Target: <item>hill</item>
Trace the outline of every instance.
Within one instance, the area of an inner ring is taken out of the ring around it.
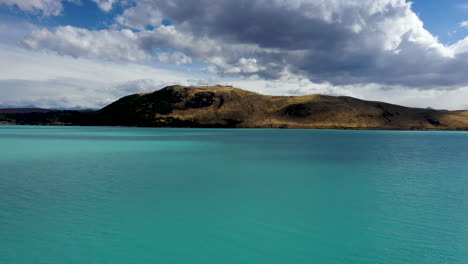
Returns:
[[[126,96],[98,111],[92,112],[62,111],[66,116],[65,120],[57,116],[57,112],[43,114],[52,115],[57,123],[78,125],[135,126],[158,127],[202,127],[225,128],[298,128],[337,129],[380,129],[403,130],[468,130],[468,111],[448,111],[405,107],[386,103],[361,100],[349,97],[339,97],[320,95],[294,96],[273,96],[263,95],[231,87],[221,86],[197,87],[170,86],[161,90],[151,93]]]
[[[223,86],[197,87],[171,86],[155,92],[147,94],[138,94],[125,97],[99,111],[100,120],[107,125],[142,126],[171,126],[245,128],[303,128],[364,129],[432,130],[468,130],[468,111],[442,111],[427,109],[411,108],[380,102],[367,101],[349,97],[339,97],[320,95],[294,96],[267,96],[235,88]]]

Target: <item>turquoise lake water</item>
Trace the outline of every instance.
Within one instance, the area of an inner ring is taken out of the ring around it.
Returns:
[[[255,263],[306,263],[413,264],[468,263],[468,133],[460,132],[347,131],[281,130],[225,130],[130,128],[28,127],[0,126],[0,264],[62,264],[69,263],[92,264],[200,263],[204,264]]]

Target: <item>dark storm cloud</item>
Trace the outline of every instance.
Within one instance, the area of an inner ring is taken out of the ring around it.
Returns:
[[[178,53],[178,63],[190,62],[194,59],[214,65],[220,75],[238,75],[249,76],[256,75],[268,79],[276,79],[295,75],[304,76],[314,82],[329,82],[333,84],[355,84],[378,83],[423,88],[462,86],[468,84],[468,74],[464,71],[468,65],[468,40],[463,40],[451,46],[444,46],[423,27],[423,23],[411,9],[411,4],[403,0],[235,0],[171,0],[139,0],[115,19],[122,29],[95,31],[70,27],[51,30],[39,29],[23,41],[24,46],[34,49],[52,49],[65,54],[129,61],[144,61],[173,56],[154,54],[155,49],[171,49]],[[171,26],[160,25],[163,18],[172,22]],[[154,26],[155,30],[144,30],[148,26]],[[139,30],[133,32],[124,28]]]

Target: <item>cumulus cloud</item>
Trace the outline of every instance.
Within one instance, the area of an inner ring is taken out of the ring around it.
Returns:
[[[49,49],[65,55],[70,55],[74,57],[102,58],[115,61],[126,61],[130,62],[143,61],[147,60],[150,56],[150,50],[146,50],[143,46],[142,40],[138,33],[135,33],[128,29],[116,30],[105,30],[95,31],[69,26],[64,26],[50,30],[45,28],[33,30],[31,34],[25,38],[20,43],[26,48],[39,50],[42,49]]]
[[[257,62],[240,60],[238,54],[256,54],[256,52],[271,52],[266,49],[260,50],[257,45],[241,44],[234,43],[230,44],[224,44],[212,39],[198,37],[190,33],[177,30],[175,26],[166,26],[162,25],[152,30],[143,30],[135,32],[128,29],[110,29],[96,31],[68,26],[58,27],[54,29],[37,28],[19,43],[24,47],[34,50],[52,50],[64,55],[70,55],[74,57],[101,58],[108,60],[124,62],[147,62],[153,58],[163,62],[182,64],[190,63],[194,59],[206,62],[215,65],[221,73],[228,73],[235,70],[241,73],[250,74],[254,66],[259,67]],[[176,50],[172,52],[157,52],[157,50]]]
[[[139,30],[144,30],[149,26],[156,27],[162,24],[163,17],[159,10],[154,6],[150,4],[146,3],[139,4],[137,1],[136,6],[128,8],[124,10],[123,14],[116,17],[116,22],[123,26]]]
[[[192,62],[192,58],[191,58],[180,52],[168,53],[164,52],[158,54],[158,58],[160,62],[176,64],[176,65],[187,64]]]
[[[254,73],[258,72],[263,68],[257,64],[257,60],[254,58],[246,59],[248,58],[240,58],[238,62],[234,65],[225,71],[225,73],[232,73],[236,74],[241,73]]]
[[[378,82],[388,84],[404,84],[410,86],[457,85],[468,81],[462,70],[467,63],[467,54],[455,53],[464,49],[455,49],[443,45],[423,27],[423,23],[411,9],[411,4],[403,0],[366,0],[355,1],[333,0],[328,1],[308,0],[280,0],[271,2],[259,1],[242,1],[220,0],[214,5],[209,0],[189,1],[168,1],[139,1],[140,5],[156,10],[171,21],[180,31],[203,37],[219,43],[218,45],[235,44],[254,45],[258,47],[253,54],[243,54],[242,49],[235,55],[252,57],[265,67],[257,73],[264,78],[279,78],[287,71],[294,74],[306,76],[315,81],[328,81],[338,84]],[[275,52],[265,52],[266,48]]]
[[[104,11],[109,12],[112,8],[115,2],[116,4],[117,0],[93,0],[99,7],[100,8]]]
[[[24,46],[33,49],[48,49],[78,57],[83,56],[135,62],[161,59],[171,61],[170,56],[155,54],[154,49],[171,49],[193,59],[213,65],[220,75],[256,76],[272,80],[292,76],[302,76],[314,82],[328,82],[336,85],[376,83],[386,85],[399,85],[416,88],[457,87],[468,85],[468,76],[465,71],[468,66],[468,41],[463,40],[450,46],[443,45],[429,32],[425,29],[423,23],[411,8],[411,3],[404,0],[279,0],[272,1],[254,0],[218,0],[214,5],[212,0],[135,0],[136,5],[127,9],[115,19],[122,29],[111,29],[95,31],[71,27],[60,27],[52,30],[38,29],[22,41]],[[163,18],[171,21],[171,26],[160,25]],[[147,31],[147,26],[157,27]]]
[[[468,21],[463,21],[462,22],[461,21],[459,25],[461,26],[459,27],[468,28]]]

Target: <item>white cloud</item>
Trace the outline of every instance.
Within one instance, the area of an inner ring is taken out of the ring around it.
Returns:
[[[84,107],[92,108],[101,107],[121,97],[132,93],[153,91],[169,85],[180,84],[196,84],[202,76],[177,71],[134,64],[124,64],[86,59],[80,59],[44,52],[27,51],[9,46],[0,45],[0,81],[0,105],[34,105],[42,107]]]
[[[85,59],[80,59],[43,52],[27,51],[0,44],[0,66],[0,105],[20,106],[31,105],[49,108],[53,107],[70,108],[74,107],[91,108],[100,108],[123,96],[134,93],[152,92],[169,85],[179,84],[184,85],[206,85],[225,84],[260,93],[275,95],[300,95],[316,93],[334,95],[346,95],[363,99],[383,101],[410,106],[439,108],[444,109],[467,109],[468,87],[448,91],[439,89],[425,90],[419,90],[398,86],[383,86],[376,84],[335,86],[329,83],[314,83],[307,79],[291,76],[272,81],[251,78],[245,79],[227,79],[219,77],[177,71],[134,64],[121,64]]]
[[[9,21],[5,19],[5,21],[0,21],[0,43],[6,44],[7,43],[12,45],[16,45],[19,40],[20,40],[30,33],[33,26],[25,22]]]
[[[57,16],[61,14],[63,10],[63,2],[69,2],[77,4],[81,3],[81,0],[0,0],[0,5],[6,5],[10,7],[16,7],[26,12],[33,13],[38,13],[45,16]],[[101,10],[108,12],[113,8],[114,4],[118,2],[118,0],[91,0],[96,3]]]
[[[468,28],[468,21],[463,21],[462,22],[461,21],[459,25],[461,26],[459,27]]]
[[[93,0],[99,7],[100,8],[104,11],[108,12],[112,9],[113,5],[118,1],[116,0]]]
[[[180,52],[176,52],[172,53],[162,52],[164,53],[159,53],[157,56],[160,62],[166,63],[170,63],[178,65],[187,64],[192,62],[192,58],[187,56],[184,54]]]
[[[161,25],[163,19],[162,15],[157,8],[151,5],[137,3],[137,5],[133,7],[128,8],[124,10],[123,14],[117,17],[116,20],[120,25],[135,29],[142,30],[146,29],[147,26],[151,26],[156,27]]]
[[[237,54],[250,54],[259,49],[257,46],[244,44],[223,44],[211,39],[197,37],[189,33],[179,31],[173,26],[161,26],[153,30],[145,30],[134,32],[128,29],[94,31],[70,26],[63,26],[51,30],[43,28],[37,28],[20,42],[23,47],[34,50],[51,50],[64,55],[70,55],[74,57],[97,58],[121,62],[137,62],[144,63],[156,59],[163,62],[179,64],[191,63],[193,59],[204,61],[210,64],[214,64],[224,72],[229,73],[232,67],[232,72],[251,73],[257,63],[250,60],[239,60]],[[161,53],[154,52],[158,49],[177,50],[170,53],[165,52]]]
[[[286,95],[284,96],[296,95],[323,94],[337,96],[349,96],[365,100],[379,101],[412,107],[418,107],[422,108],[431,107],[437,109],[459,110],[463,109],[468,110],[468,104],[465,99],[468,98],[468,87],[450,90],[438,89],[425,90],[411,89],[400,86],[384,86],[377,84],[355,85],[343,85],[335,86],[329,83],[314,83],[304,78],[290,77],[292,78],[283,78],[275,81],[257,80],[246,80],[230,81],[226,83],[238,87],[255,92],[272,95]]]
[[[12,7],[16,7],[26,12],[33,13],[39,13],[45,16],[56,16],[61,13],[63,9],[62,0],[0,0],[0,5],[6,5]]]
[[[151,57],[151,51],[143,49],[139,33],[135,33],[128,29],[116,30],[105,30],[95,31],[69,26],[62,27],[58,27],[51,31],[44,28],[35,30],[27,37],[22,40],[21,44],[25,47],[32,49],[49,49],[65,55],[70,55],[74,57],[101,58],[116,61],[141,62],[145,61]]]
[[[107,61],[103,61],[80,58],[76,59],[68,56],[61,56],[48,52],[42,52],[28,51],[18,48],[5,45],[0,45],[0,62],[0,79],[16,79],[39,80],[46,80],[60,78],[74,78],[93,81],[99,81],[108,83],[123,82],[138,79],[145,79],[149,76],[156,76],[165,80],[176,82],[180,79],[183,80],[193,76],[176,71],[136,64],[120,64]]]
[[[248,58],[250,59],[244,58],[240,58],[238,62],[238,63],[226,70],[225,69],[225,73],[254,73],[259,72],[262,68],[262,67],[258,65],[257,60],[254,58]]]
[[[466,39],[460,40],[460,41],[456,43],[451,46],[450,47],[451,51],[452,49],[454,53],[459,54],[468,54],[468,37],[464,38]]]

